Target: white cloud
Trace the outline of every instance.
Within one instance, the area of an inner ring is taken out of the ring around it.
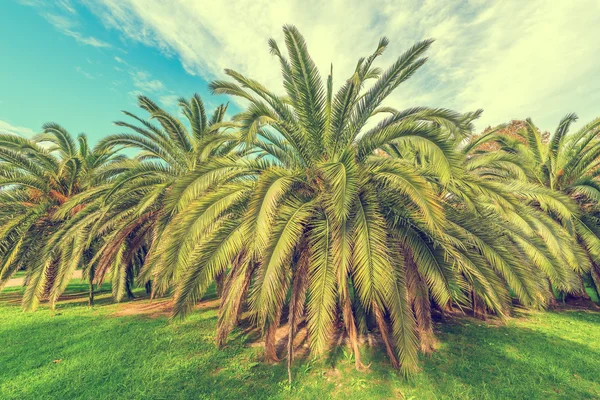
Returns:
[[[143,94],[143,93],[137,90],[131,90],[133,91],[129,91],[128,93],[131,97],[136,98],[141,95]]]
[[[127,72],[135,89],[128,92],[129,96],[136,97],[140,95],[150,95],[157,96],[162,103],[169,106],[175,104],[177,99],[173,100],[171,92],[167,90],[163,82],[157,79],[153,79],[151,74],[145,70],[139,68],[129,63],[121,57],[114,56],[114,60],[124,68],[114,65],[115,70],[123,73]],[[112,81],[113,86],[121,85],[123,81]]]
[[[514,118],[531,117],[546,129],[552,129],[564,113],[577,111],[584,121],[596,116],[600,102],[600,23],[600,0],[582,0],[575,2],[538,0],[520,1],[492,1],[472,0],[439,2],[431,0],[404,2],[384,0],[375,4],[358,0],[334,0],[327,2],[299,0],[240,0],[205,2],[192,1],[166,2],[159,0],[86,0],[86,4],[108,27],[119,30],[125,37],[160,49],[167,54],[178,57],[187,71],[208,79],[223,78],[222,68],[233,68],[270,86],[280,85],[278,62],[268,53],[266,41],[271,36],[281,41],[281,26],[286,23],[296,24],[306,38],[311,54],[322,71],[327,71],[331,61],[334,65],[334,85],[339,86],[351,73],[359,57],[369,54],[384,34],[392,41],[380,64],[387,65],[416,41],[431,37],[438,39],[429,53],[430,61],[414,78],[398,90],[388,104],[403,107],[418,105],[444,106],[462,111],[484,108],[485,112],[478,126],[501,123]],[[243,16],[232,23],[232,16]]]
[[[0,133],[7,133],[22,136],[32,136],[36,134],[36,132],[29,128],[21,126],[17,126],[13,125],[6,121],[0,120]]]
[[[133,79],[133,85],[138,89],[143,92],[160,92],[165,88],[163,83],[159,80],[155,79],[151,79],[151,76],[147,71],[138,70],[130,73]]]
[[[178,106],[178,101],[180,97],[180,96],[173,94],[169,94],[167,95],[159,96],[159,100],[162,105],[168,109],[176,109]]]

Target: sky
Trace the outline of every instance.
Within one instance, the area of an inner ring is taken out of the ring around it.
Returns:
[[[0,131],[30,136],[39,131],[44,122],[58,122],[74,134],[86,132],[93,143],[107,135],[121,132],[112,122],[121,119],[121,110],[138,112],[135,97],[142,94],[149,96],[170,112],[176,112],[177,97],[201,93],[209,109],[232,99],[208,94],[207,84],[214,79],[224,79],[224,68],[231,68],[257,80],[278,92],[283,92],[278,62],[268,51],[267,40],[272,37],[283,44],[281,27],[285,24],[295,24],[305,36],[310,53],[324,75],[333,63],[334,87],[339,87],[349,78],[359,58],[373,52],[381,36],[388,36],[390,44],[378,65],[385,68],[414,43],[427,38],[436,40],[428,54],[430,61],[388,99],[387,105],[399,108],[418,106],[444,107],[464,112],[481,108],[485,111],[475,127],[479,130],[515,119],[531,117],[541,129],[553,131],[563,115],[576,111],[581,126],[600,114],[600,0],[467,0],[457,1],[409,0],[332,0],[328,1],[290,0],[0,0]],[[239,111],[242,105],[233,101],[229,114]]]

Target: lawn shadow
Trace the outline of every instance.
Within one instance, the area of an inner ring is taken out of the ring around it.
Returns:
[[[491,326],[480,321],[467,320],[444,326],[440,338],[444,346],[430,358],[424,360],[424,373],[439,393],[450,393],[458,387],[464,388],[465,397],[486,398],[600,398],[600,378],[597,360],[600,360],[600,348],[594,348],[589,345],[521,326]],[[556,314],[564,318],[596,324],[600,322],[600,315],[596,314],[562,312]]]
[[[593,324],[600,325],[600,312],[592,310],[584,309],[560,308],[551,312],[559,315],[564,316],[571,320]]]

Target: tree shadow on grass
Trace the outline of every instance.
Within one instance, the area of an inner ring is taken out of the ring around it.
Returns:
[[[496,327],[472,321],[468,323],[446,325],[440,337],[444,344],[443,348],[424,363],[424,373],[434,385],[440,394],[447,393],[461,394],[466,398],[561,398],[580,399],[600,397],[600,374],[598,374],[598,360],[600,360],[600,347],[594,347],[563,338],[554,333],[547,333],[520,326],[504,326]],[[560,317],[567,320],[591,322],[595,324],[600,321],[600,314],[574,313],[559,313]]]
[[[573,322],[578,322],[576,321],[592,324],[600,325],[600,314],[598,311],[594,311],[582,309],[583,310],[565,309],[558,309],[552,313],[559,315],[564,316]]]
[[[88,306],[89,285],[79,279],[73,279],[69,284],[64,292],[59,298],[55,306],[56,310],[66,308],[84,306]],[[0,293],[0,304],[20,305],[25,288],[21,286],[17,287],[11,287],[3,289]],[[107,305],[115,302],[111,297],[111,287],[109,283],[105,283],[100,288],[95,288],[95,305]],[[41,307],[48,307],[48,300],[39,302]]]

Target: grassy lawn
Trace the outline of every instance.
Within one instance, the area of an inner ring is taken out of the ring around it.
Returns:
[[[26,272],[24,271],[18,271],[11,277],[14,278],[24,278],[26,276]]]
[[[9,288],[0,295],[0,399],[80,398],[87,399],[269,398],[334,398],[345,399],[402,398],[407,399],[568,398],[573,399],[600,398],[600,314],[581,310],[529,314],[500,326],[467,319],[436,327],[440,342],[439,351],[422,359],[422,373],[408,381],[396,375],[390,368],[381,352],[365,350],[364,359],[372,364],[367,372],[357,372],[344,349],[338,349],[329,360],[299,360],[294,367],[295,383],[288,388],[285,365],[266,365],[260,362],[261,348],[246,345],[250,338],[238,330],[228,346],[220,351],[214,347],[213,335],[217,312],[214,306],[205,307],[183,322],[169,323],[167,316],[159,314],[129,315],[127,310],[134,305],[140,310],[150,306],[147,299],[119,305],[111,304],[108,292],[97,296],[97,305],[92,310],[86,306],[85,285],[74,283],[68,289],[68,301],[58,306],[55,312],[43,308],[35,313],[22,313],[18,305],[21,288]]]

